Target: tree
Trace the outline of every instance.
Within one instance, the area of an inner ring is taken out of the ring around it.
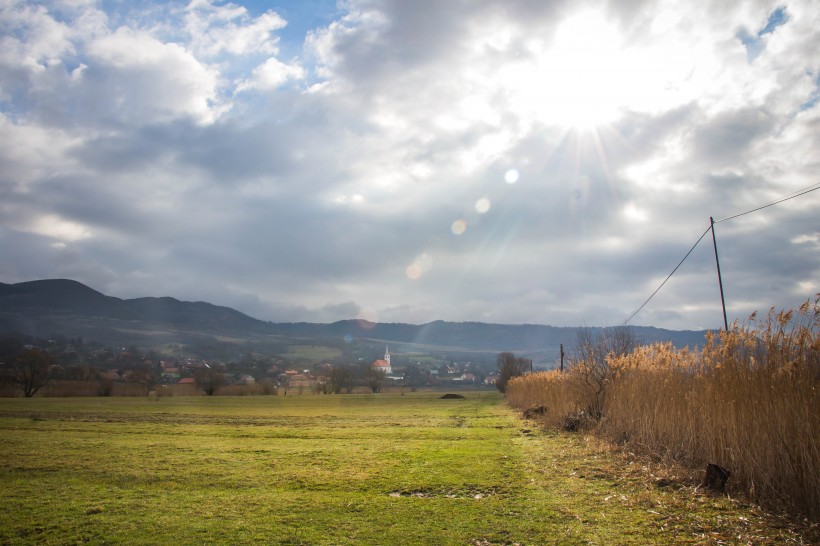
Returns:
[[[220,387],[226,383],[225,377],[223,373],[212,368],[200,368],[195,371],[194,376],[197,386],[204,391],[206,395],[211,396],[215,394]]]
[[[417,365],[410,365],[405,369],[404,380],[405,384],[413,390],[424,385],[427,381],[427,377]]]
[[[55,362],[54,357],[50,354],[39,349],[28,349],[19,354],[14,361],[14,366],[15,380],[22,386],[24,397],[31,397],[47,384],[51,378],[51,367]]]
[[[329,385],[330,391],[334,394],[339,394],[342,388],[352,384],[353,372],[346,366],[336,366],[331,371],[329,381]],[[348,393],[352,390],[351,388]]]
[[[593,419],[599,419],[604,414],[607,387],[615,377],[617,371],[609,365],[609,356],[623,356],[630,353],[636,347],[636,341],[632,329],[626,325],[617,327],[606,328],[597,333],[588,328],[583,328],[578,331],[574,356],[570,360],[570,370],[573,375],[581,399],[585,401],[587,414]]]
[[[496,382],[496,386],[499,391],[504,393],[508,382],[511,378],[523,375],[532,369],[532,361],[528,359],[517,357],[511,352],[501,352],[497,358],[497,364],[499,376]]]
[[[153,389],[156,384],[156,380],[155,376],[151,370],[144,367],[131,370],[127,373],[128,382],[139,385],[141,386],[143,391],[146,395]]]
[[[383,371],[368,364],[365,372],[366,382],[367,386],[371,389],[373,393],[377,393],[381,390],[385,380],[386,380],[386,373]]]
[[[65,373],[65,379],[72,381],[81,381],[88,382],[97,380],[99,377],[98,371],[89,365],[77,365],[66,368]]]

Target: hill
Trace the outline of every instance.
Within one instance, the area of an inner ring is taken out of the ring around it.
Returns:
[[[233,309],[204,302],[187,302],[168,297],[150,297],[123,299],[105,295],[76,281],[62,279],[0,284],[0,332],[16,332],[43,338],[57,334],[96,340],[101,342],[152,345],[169,342],[183,343],[210,339],[240,343],[266,341],[360,339],[406,345],[405,350],[420,349],[459,352],[490,352],[511,351],[537,355],[539,361],[555,361],[561,343],[568,347],[575,342],[579,328],[526,324],[518,325],[436,321],[420,325],[397,323],[373,323],[361,320],[344,320],[328,324],[310,323],[273,323],[261,321]],[[638,326],[633,328],[636,337],[643,343],[670,341],[677,346],[703,345],[705,331],[677,331]]]
[[[187,302],[168,297],[148,297],[132,299],[122,299],[105,295],[76,281],[64,279],[41,280],[11,284],[0,283],[0,332],[12,331],[38,337],[60,334],[73,337],[84,337],[104,342],[133,342],[147,338],[180,336],[184,337],[210,335],[238,336],[243,338],[265,333],[269,324],[248,316],[233,309],[204,302]]]

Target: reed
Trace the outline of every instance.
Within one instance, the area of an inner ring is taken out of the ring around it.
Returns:
[[[581,402],[568,374],[564,374],[557,371],[545,371],[514,378],[509,381],[505,395],[508,402],[511,406],[521,410],[534,406],[543,406],[547,408],[546,413],[540,418],[547,427],[559,427],[567,417],[580,411]]]
[[[744,324],[735,323],[728,332],[710,333],[702,350],[676,349],[669,344],[644,345],[621,357],[611,356],[606,361],[611,370],[605,393],[602,416],[594,428],[594,433],[637,452],[699,468],[710,462],[729,468],[733,485],[755,501],[820,520],[820,328],[820,295],[812,304],[808,301],[795,311],[771,312],[759,322],[754,315]],[[571,369],[569,373],[548,372],[517,378],[508,385],[507,397],[510,404],[522,409],[537,403],[548,407],[547,424],[555,427],[567,416],[586,407],[582,391]]]

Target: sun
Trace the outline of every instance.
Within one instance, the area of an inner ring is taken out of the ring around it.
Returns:
[[[560,25],[551,43],[533,44],[529,62],[516,64],[510,67],[502,77],[508,78],[512,108],[542,123],[580,130],[590,129],[613,122],[630,102],[641,95],[640,61],[625,48],[617,29],[605,21],[599,12],[581,12]]]
[[[698,83],[690,81],[696,67],[689,51],[677,41],[667,39],[668,25],[653,26],[652,39],[637,41],[626,36],[616,20],[607,20],[605,10],[582,8],[561,22],[553,33],[543,36],[535,34],[520,36],[520,40],[513,41],[510,36],[516,35],[515,29],[499,29],[493,37],[497,50],[509,53],[464,68],[464,86],[462,98],[454,107],[436,118],[436,125],[447,130],[463,130],[475,123],[490,127],[504,127],[505,131],[498,131],[494,141],[486,140],[484,148],[497,147],[520,131],[527,131],[535,127],[582,133],[609,129],[627,113],[656,114],[690,101],[697,93]],[[479,156],[486,156],[487,149],[480,149]],[[513,43],[515,49],[504,50]]]

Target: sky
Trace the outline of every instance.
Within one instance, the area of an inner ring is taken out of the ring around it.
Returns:
[[[629,323],[675,329],[719,328],[723,319],[710,220],[713,216],[729,321],[744,320],[754,311],[794,308],[820,291],[820,190],[820,108],[820,2],[721,1],[449,0],[250,1],[0,0],[0,283],[67,277],[116,297],[168,296],[229,306],[262,320],[328,322],[350,318],[420,324],[435,320],[601,326],[622,324],[651,296],[703,234],[707,234],[657,293]],[[801,192],[807,192],[773,206],[721,221]]]

